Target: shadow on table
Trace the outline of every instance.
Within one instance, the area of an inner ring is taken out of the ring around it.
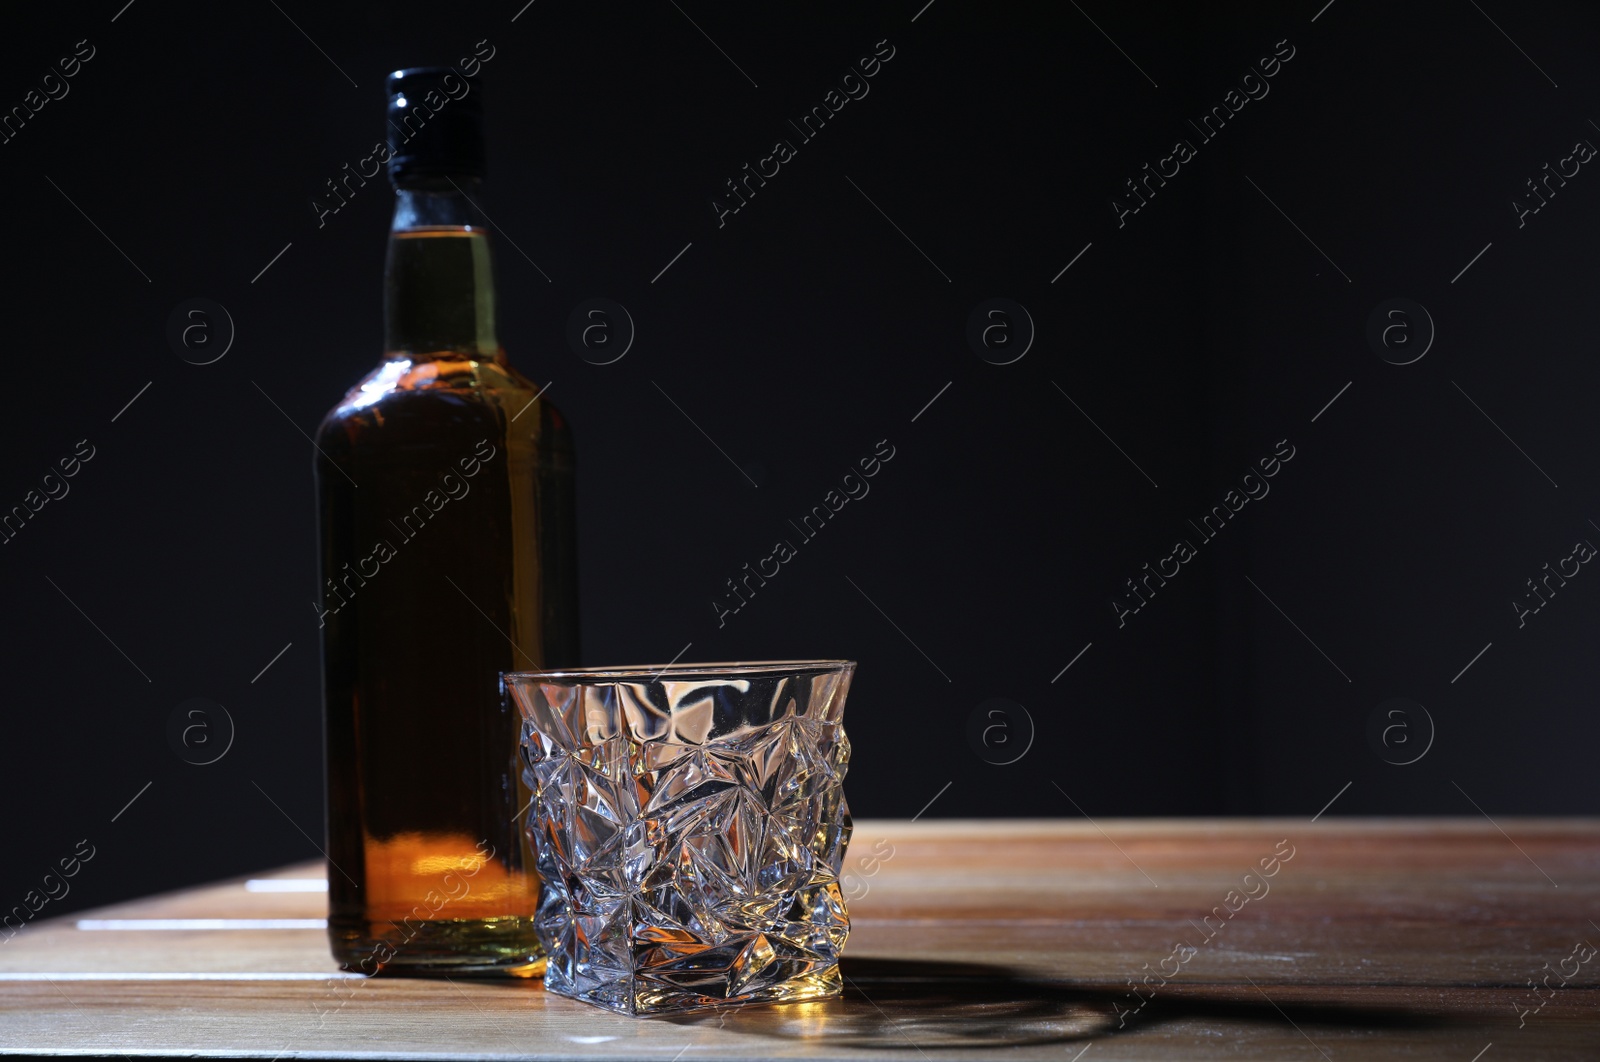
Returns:
[[[685,1026],[713,1026],[743,1033],[852,1046],[923,1049],[1031,1045],[1091,1039],[1192,1018],[1283,1023],[1286,1016],[1298,1024],[1333,1024],[1361,1028],[1421,1028],[1442,1024],[1438,1017],[1400,1010],[1300,1003],[1278,1008],[1264,999],[1259,1004],[1197,999],[1172,992],[1120,1026],[1114,1003],[1125,1009],[1132,1002],[1126,990],[1097,990],[1073,987],[985,964],[845,957],[840,964],[846,981],[843,999],[666,1016],[662,1020]]]

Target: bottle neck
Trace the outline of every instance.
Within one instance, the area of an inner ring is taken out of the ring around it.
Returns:
[[[494,283],[488,239],[467,196],[476,193],[477,180],[457,180],[461,188],[399,188],[387,252],[385,294],[385,348],[388,357],[425,360],[456,356],[493,360],[501,354],[495,326]]]

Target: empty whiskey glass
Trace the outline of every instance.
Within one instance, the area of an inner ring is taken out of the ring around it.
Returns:
[[[549,957],[544,984],[553,992],[633,1015],[762,1002],[814,1000],[840,993],[838,960],[850,926],[838,879],[852,826],[842,788],[851,750],[840,719],[856,663],[848,661],[780,661],[503,674],[503,686],[520,719],[523,777],[532,791],[526,822],[544,884],[535,924]]]

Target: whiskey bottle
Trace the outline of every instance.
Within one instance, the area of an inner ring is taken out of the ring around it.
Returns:
[[[485,169],[480,86],[450,67],[399,70],[389,77],[389,176],[397,197],[386,259],[384,356],[319,425],[315,462],[320,524],[320,606],[326,742],[329,933],[333,954],[347,971],[534,976],[544,967],[533,926],[540,884],[520,826],[528,794],[512,763],[519,731],[502,703],[497,674],[578,663],[573,456],[570,428],[539,387],[509,365],[497,337],[490,243],[475,206]]]

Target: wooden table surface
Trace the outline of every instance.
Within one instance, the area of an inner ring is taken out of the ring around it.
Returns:
[[[672,1059],[732,1058],[1285,1059],[1597,1060],[1600,1045],[1600,820],[1295,820],[858,822],[850,856],[853,928],[843,965],[849,987],[842,1000],[653,1019],[628,1019],[545,993],[538,983],[339,977],[324,944],[322,865],[310,863],[259,876],[301,891],[267,891],[238,879],[32,925],[0,947],[0,1054],[140,1057]]]

